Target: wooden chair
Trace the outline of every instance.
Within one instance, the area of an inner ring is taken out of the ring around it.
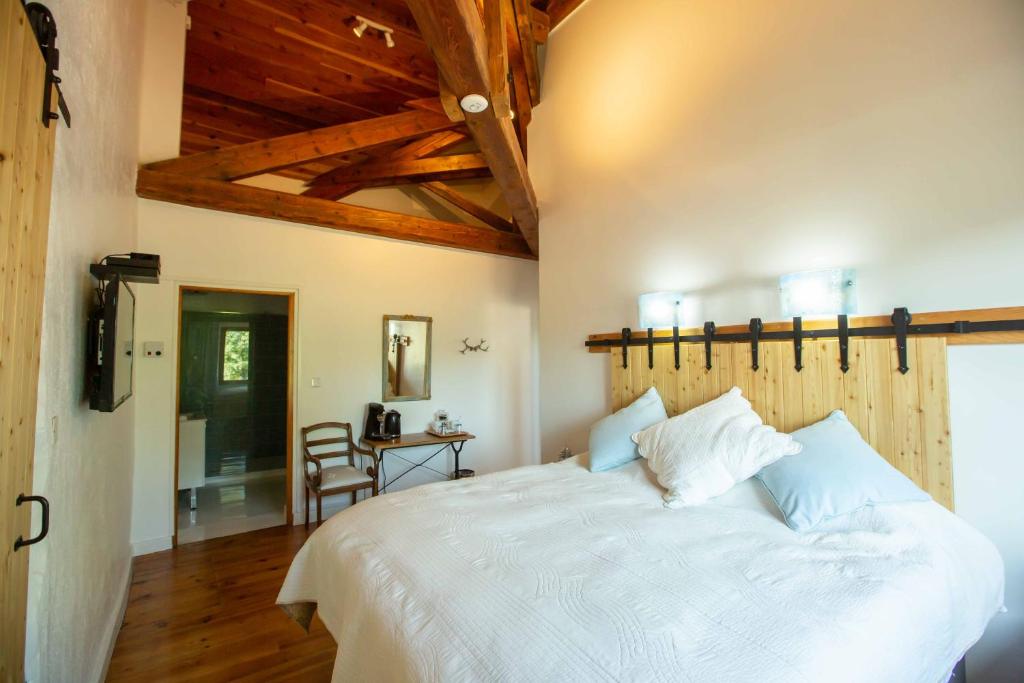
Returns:
[[[356,503],[358,490],[372,489],[372,496],[378,495],[378,476],[379,466],[378,457],[373,451],[359,447],[353,440],[351,423],[325,422],[301,428],[305,481],[305,525],[308,529],[309,515],[309,495],[312,490],[316,496],[317,526],[322,522],[322,496],[350,492],[352,497],[352,504]],[[356,453],[372,458],[372,464],[363,471],[354,463]],[[342,432],[343,435],[311,439],[310,434],[320,432]],[[335,445],[344,444],[340,449],[316,453],[314,449]],[[347,458],[347,464],[325,464],[324,460]]]

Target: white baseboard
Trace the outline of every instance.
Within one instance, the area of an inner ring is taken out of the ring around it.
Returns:
[[[118,598],[117,606],[111,615],[112,621],[107,627],[106,646],[103,650],[104,655],[100,665],[99,677],[93,678],[97,683],[101,683],[106,680],[109,667],[121,626],[122,626],[128,603],[133,574],[132,562],[129,558],[122,589]]]
[[[134,542],[132,544],[132,557],[170,549],[173,544],[173,540],[172,536],[166,536]]]

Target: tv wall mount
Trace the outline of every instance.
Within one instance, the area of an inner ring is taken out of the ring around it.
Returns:
[[[159,284],[160,264],[160,255],[133,252],[128,254],[117,254],[106,256],[98,263],[90,265],[90,273],[98,280],[102,282],[110,281],[116,274],[123,281],[140,283]]]

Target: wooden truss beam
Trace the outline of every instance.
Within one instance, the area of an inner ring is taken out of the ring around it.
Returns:
[[[514,225],[508,220],[472,200],[443,182],[431,182],[422,184],[422,188],[442,199],[447,201],[468,214],[495,229],[510,232],[514,231]]]
[[[318,226],[402,240],[524,258],[534,258],[522,235],[470,225],[428,219],[349,205],[337,202],[259,188],[218,180],[161,172],[144,167],[138,172],[137,193],[140,197],[197,207]]]
[[[531,23],[530,5],[529,0],[512,0],[516,27],[523,56],[523,60],[531,104],[535,106],[540,103],[540,77],[537,50]]]
[[[346,186],[357,183],[365,187],[376,187],[446,180],[487,177],[490,173],[486,159],[479,153],[436,157],[360,164],[349,168],[347,173],[336,172],[337,184],[327,185],[313,185],[304,192],[303,196],[323,198],[332,198],[337,192],[339,186]]]
[[[425,158],[450,148],[467,140],[468,134],[455,131],[444,131],[407,143],[382,159],[375,160],[403,161]],[[364,183],[356,181],[345,183],[341,180],[357,165],[334,169],[318,176],[309,182],[308,186],[318,185],[322,188],[313,193],[309,188],[302,193],[327,199],[339,200],[365,187]],[[331,192],[325,191],[328,186],[333,187]]]
[[[154,163],[147,166],[148,170],[221,180],[235,180],[277,171],[319,159],[417,137],[437,131],[449,129],[456,125],[443,114],[427,110],[417,110],[297,133]]]
[[[493,90],[490,81],[483,21],[475,0],[408,0],[408,5],[427,44],[432,50],[440,72],[455,95],[461,97],[471,93],[482,94],[490,99]],[[492,173],[502,190],[517,225],[533,252],[537,253],[539,220],[536,198],[511,119],[497,116],[492,106],[481,112],[465,114],[466,124],[490,166]]]

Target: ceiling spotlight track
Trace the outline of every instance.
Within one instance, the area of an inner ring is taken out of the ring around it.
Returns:
[[[394,29],[357,14],[354,18],[357,24],[352,30],[357,37],[362,38],[367,29],[373,29],[381,33],[388,48],[392,48],[396,45],[393,35]]]

